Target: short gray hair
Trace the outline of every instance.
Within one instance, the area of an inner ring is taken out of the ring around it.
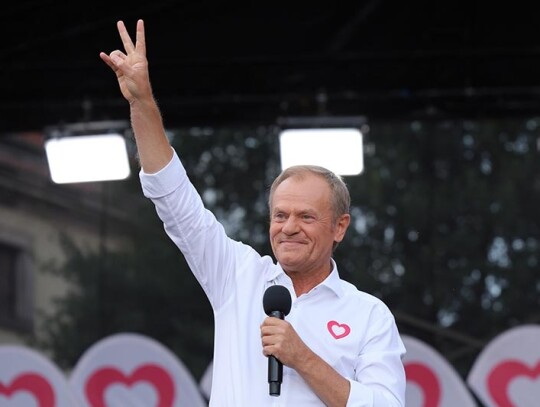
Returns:
[[[275,190],[282,182],[289,178],[302,178],[309,174],[313,174],[322,178],[326,181],[332,192],[331,199],[331,205],[333,213],[333,219],[335,223],[341,215],[349,214],[350,206],[350,194],[347,186],[341,177],[333,172],[323,167],[314,165],[295,165],[287,168],[276,177],[271,186],[268,201],[269,208],[271,209],[272,201]]]

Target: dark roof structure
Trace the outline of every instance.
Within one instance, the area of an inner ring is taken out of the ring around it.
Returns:
[[[378,0],[346,2],[226,2],[221,0],[129,2],[68,2],[24,0],[5,4],[0,14],[2,41],[0,45],[0,133],[42,129],[46,126],[89,120],[115,120],[128,118],[127,104],[121,97],[113,74],[99,58],[99,52],[122,47],[114,23],[121,18],[134,35],[136,19],[143,18],[146,24],[148,53],[154,91],[162,109],[168,126],[241,122],[271,122],[283,115],[361,115],[384,117],[402,117],[517,114],[540,112],[540,30],[534,2],[527,6],[518,3],[434,1],[393,2]]]

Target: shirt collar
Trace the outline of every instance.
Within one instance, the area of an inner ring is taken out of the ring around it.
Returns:
[[[332,270],[328,277],[319,285],[327,287],[335,293],[338,297],[342,297],[344,294],[343,286],[342,286],[336,262],[332,258],[331,260],[332,266]]]

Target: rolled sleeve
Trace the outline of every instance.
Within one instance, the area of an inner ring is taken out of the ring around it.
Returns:
[[[139,175],[140,180],[144,196],[151,199],[161,198],[162,197],[169,194],[179,187],[179,186],[185,178],[186,172],[176,152],[173,149],[173,156],[167,165],[157,172],[151,174],[145,173],[141,168]]]
[[[346,406],[347,407],[403,407],[404,405],[398,400],[391,396],[387,397],[386,394],[376,391],[371,388],[351,379],[348,379],[350,383],[350,391]]]

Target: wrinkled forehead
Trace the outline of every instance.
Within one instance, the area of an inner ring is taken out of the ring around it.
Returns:
[[[281,182],[276,188],[271,203],[272,207],[284,204],[303,204],[307,206],[315,206],[320,207],[325,206],[329,206],[330,202],[330,188],[324,178],[315,174],[304,173],[300,176],[296,175],[290,177]]]

